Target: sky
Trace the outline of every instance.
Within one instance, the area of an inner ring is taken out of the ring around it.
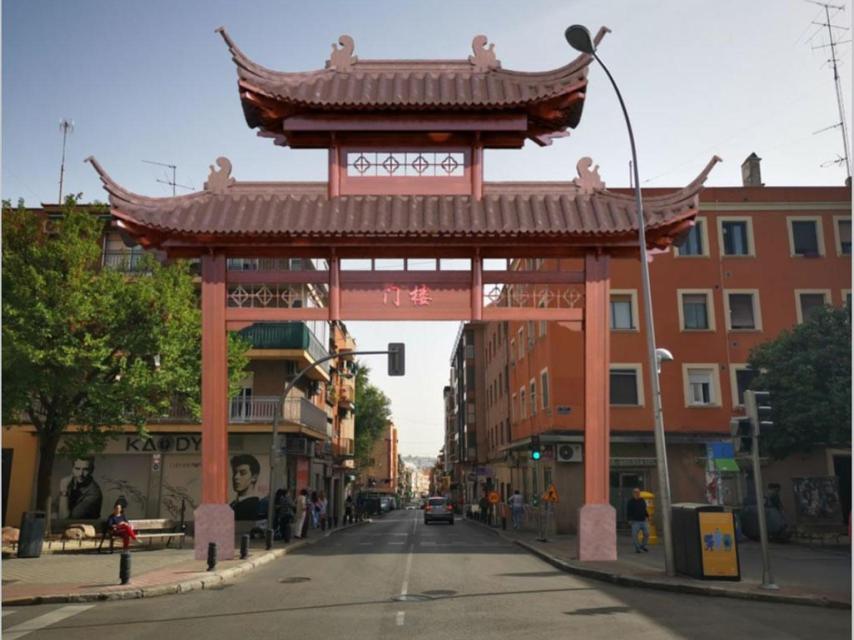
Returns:
[[[844,182],[845,172],[835,161],[843,152],[839,128],[816,133],[839,122],[828,48],[826,29],[811,23],[824,21],[824,9],[806,0],[475,0],[269,1],[197,0],[3,0],[2,17],[2,197],[34,206],[57,201],[62,139],[58,123],[64,118],[75,122],[66,150],[65,193],[82,193],[84,201],[107,199],[86,157],[94,155],[115,180],[131,190],[149,196],[170,196],[168,171],[145,160],[177,165],[177,182],[199,191],[216,156],[229,157],[237,180],[325,180],[326,153],[277,147],[247,128],[238,99],[235,66],[215,29],[222,25],[250,58],[272,69],[295,71],[322,68],[340,34],[353,35],[359,58],[467,58],[474,35],[486,34],[504,68],[527,71],[549,70],[575,58],[562,33],[571,24],[611,28],[597,51],[618,82],[633,122],[642,186],[679,188],[692,180],[714,153],[724,158],[706,182],[711,186],[739,185],[741,162],[753,151],[762,158],[762,180],[768,185],[832,185]],[[443,416],[442,387],[447,384],[450,354],[458,328],[456,323],[347,323],[360,348],[375,349],[391,341],[407,342],[408,376],[389,380],[382,359],[373,364],[374,380],[390,396],[403,454],[435,455],[442,444]],[[521,150],[485,152],[486,180],[571,180],[579,157],[592,156],[609,187],[628,186],[630,149],[618,102],[600,67],[591,69],[583,117],[577,131],[544,149],[530,143]],[[851,44],[839,48],[846,112],[851,114]],[[851,0],[832,0],[846,8],[832,15],[832,23],[851,28]],[[849,40],[852,33],[839,29],[840,39]]]

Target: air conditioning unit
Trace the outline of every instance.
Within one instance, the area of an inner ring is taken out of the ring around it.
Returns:
[[[581,462],[583,459],[583,448],[581,444],[556,444],[557,456],[557,460],[560,462]]]

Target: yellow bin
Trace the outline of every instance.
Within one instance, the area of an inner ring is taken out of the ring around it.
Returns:
[[[649,514],[649,544],[657,544],[658,542],[657,531],[654,523],[655,505],[655,497],[653,493],[646,491],[641,491],[639,496],[646,501],[648,514]]]

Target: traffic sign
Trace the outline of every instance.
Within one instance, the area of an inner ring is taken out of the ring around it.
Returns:
[[[488,494],[488,499],[491,504],[496,504],[500,501],[500,497],[498,493],[499,492],[493,491]]]
[[[558,493],[554,484],[551,484],[543,495],[543,500],[546,502],[550,502],[555,503],[559,502],[559,497]]]

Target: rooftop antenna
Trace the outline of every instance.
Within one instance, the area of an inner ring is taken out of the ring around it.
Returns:
[[[68,134],[74,131],[74,124],[73,120],[63,118],[59,124],[59,128],[62,133],[62,152],[59,185],[59,195],[58,204],[62,204],[64,173],[64,167],[66,151],[66,143]]]
[[[172,176],[171,180],[156,179],[157,182],[169,185],[172,187],[172,192],[173,198],[176,194],[176,187],[180,187],[187,190],[192,191],[193,187],[180,184],[176,182],[176,177],[177,165],[173,164],[165,163],[154,161],[142,160],[142,162],[150,164],[169,168],[172,172]]]
[[[845,5],[835,5],[815,0],[805,0],[808,2],[824,8],[826,23],[812,21],[814,25],[827,28],[829,44],[812,47],[813,50],[829,48],[831,56],[828,62],[832,65],[839,116],[839,122],[815,132],[817,134],[835,128],[840,128],[842,133],[844,156],[822,164],[822,166],[829,166],[833,164],[843,165],[846,173],[846,178],[850,180],[851,174],[847,127],[846,123],[840,77],[838,71],[838,60],[836,50],[837,46],[852,42],[849,40],[839,41],[835,39],[834,28],[848,32],[849,28],[831,23],[830,9],[845,11]]]

